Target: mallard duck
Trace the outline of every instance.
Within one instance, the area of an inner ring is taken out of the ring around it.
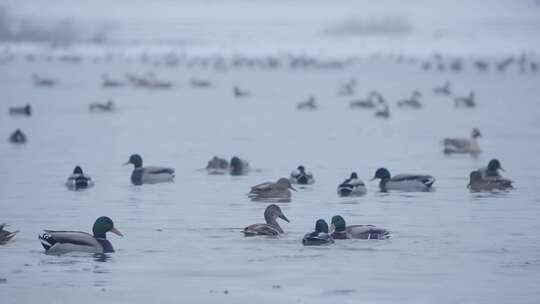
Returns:
[[[93,103],[89,104],[89,111],[92,112],[97,112],[95,111],[104,112],[113,112],[115,107],[114,106],[114,102],[111,100],[109,100],[105,103]]]
[[[27,104],[27,105],[19,107],[10,107],[9,110],[9,114],[12,116],[18,115],[22,115],[31,116],[32,112],[30,104]]]
[[[250,170],[250,166],[248,162],[247,161],[236,156],[233,156],[230,161],[230,167],[229,171],[231,175],[243,175],[247,174]]]
[[[3,229],[8,225],[4,224],[0,224],[0,245],[4,245],[8,242],[15,236],[18,231],[11,232]]]
[[[476,105],[475,98],[475,94],[472,90],[469,95],[470,96],[462,97],[458,97],[454,99],[454,103],[455,107],[461,107],[474,108]]]
[[[111,79],[108,74],[102,74],[102,86],[108,88],[119,87],[127,85],[128,84],[124,81]]]
[[[300,110],[316,110],[318,107],[317,102],[316,104],[315,97],[311,95],[307,101],[299,102],[297,105],[297,109]]]
[[[283,213],[279,206],[272,204],[265,209],[264,216],[266,224],[253,224],[244,228],[243,232],[245,236],[267,235],[268,236],[276,236],[284,232],[275,219],[280,218],[286,221],[286,222],[290,222],[286,216]]]
[[[240,89],[239,87],[235,86],[234,85],[233,91],[234,97],[238,98],[250,96],[250,93],[248,91]]]
[[[436,87],[434,89],[434,94],[441,95],[447,95],[445,96],[451,95],[451,85],[449,81],[446,81],[442,86]]]
[[[315,232],[307,233],[303,238],[301,243],[305,246],[310,246],[330,244],[334,243],[333,239],[329,233],[328,225],[324,219],[320,219],[316,221],[315,228]]]
[[[27,137],[20,129],[16,129],[9,137],[9,142],[17,144],[27,143]]]
[[[351,109],[357,108],[372,109],[376,107],[378,103],[380,103],[384,102],[384,100],[381,94],[375,91],[371,91],[366,99],[355,100],[350,102],[349,104]]]
[[[276,182],[268,182],[262,183],[252,187],[248,197],[254,200],[276,200],[284,202],[289,202],[291,197],[291,190],[296,191],[292,186],[289,179],[285,178],[281,178]]]
[[[423,97],[421,93],[417,91],[413,91],[410,98],[398,101],[397,104],[398,107],[414,109],[420,109],[422,106],[422,104],[419,99],[419,98]]]
[[[491,159],[488,164],[487,167],[484,167],[477,170],[481,172],[483,178],[488,177],[501,177],[499,170],[504,171],[505,171],[502,167],[500,161],[497,159]]]
[[[58,255],[70,252],[107,253],[111,253],[114,251],[112,244],[107,240],[106,235],[107,232],[111,232],[119,236],[123,236],[121,232],[115,228],[112,220],[109,217],[104,216],[97,218],[93,226],[93,235],[84,232],[72,231],[60,231],[44,230],[43,234],[38,237],[47,254],[51,254]]]
[[[345,221],[342,216],[338,215],[332,217],[330,230],[332,239],[375,239],[379,240],[389,238],[389,232],[383,228],[378,227],[371,225],[352,225],[346,226]]]
[[[513,189],[512,181],[508,179],[500,177],[483,177],[482,172],[477,170],[470,172],[470,180],[467,186],[472,192],[478,192],[487,191],[489,192],[499,190],[508,190]]]
[[[206,169],[208,173],[208,174],[215,175],[225,174],[229,172],[229,162],[225,159],[214,156],[207,164]]]
[[[394,190],[405,191],[430,191],[431,188],[436,179],[432,176],[428,175],[402,174],[391,177],[390,172],[385,168],[378,168],[375,174],[371,181],[376,179],[380,179],[379,185],[381,192],[385,192]]]
[[[91,177],[83,173],[82,169],[80,166],[76,166],[73,171],[72,175],[69,176],[65,184],[67,188],[71,190],[75,190],[86,189],[94,186],[94,182],[92,181]]]
[[[384,118],[386,119],[390,117],[390,112],[389,107],[384,101],[380,103],[377,105],[377,109],[375,111],[375,117]]]
[[[35,86],[42,87],[51,87],[55,85],[57,81],[51,78],[45,78],[41,77],[34,73],[32,76],[32,79]]]
[[[312,173],[306,171],[304,166],[301,165],[297,167],[297,170],[293,171],[290,176],[290,180],[292,184],[308,185],[313,184],[315,181]]]
[[[471,139],[463,138],[446,138],[443,140],[444,148],[444,154],[453,154],[457,153],[464,154],[471,154],[476,155],[482,152],[478,144],[477,138],[482,136],[478,128],[474,128],[471,133]]]
[[[175,170],[171,168],[163,167],[143,167],[143,161],[141,156],[137,154],[132,154],[129,159],[124,165],[132,164],[134,165],[134,169],[131,176],[131,181],[133,185],[151,184],[163,182],[172,182],[175,176],[174,174]]]
[[[367,192],[364,182],[359,179],[356,172],[353,172],[348,179],[344,181],[338,186],[337,191],[338,195],[342,197],[353,196],[360,196],[366,194]]]
[[[192,78],[190,81],[190,82],[193,87],[200,88],[208,88],[212,86],[212,82],[209,80],[200,79]]]

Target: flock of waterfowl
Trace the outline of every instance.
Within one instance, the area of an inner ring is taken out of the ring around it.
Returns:
[[[315,179],[313,174],[300,164],[288,177],[281,177],[276,181],[260,183],[252,187],[247,196],[254,201],[270,202],[264,213],[265,223],[249,225],[242,230],[244,236],[276,236],[284,232],[276,220],[290,221],[275,202],[290,202],[295,185],[314,187]],[[91,234],[82,232],[45,230],[39,238],[47,254],[58,254],[74,251],[101,253],[115,252],[112,245],[106,238],[107,232],[123,235],[115,228],[113,221],[107,217],[100,217],[94,223]],[[314,231],[306,234],[301,241],[305,245],[315,245],[330,244],[342,239],[370,239],[381,240],[389,237],[389,233],[386,229],[371,225],[346,225],[345,219],[340,214],[331,218],[330,227],[323,218],[316,221]],[[436,178],[427,174],[401,174],[392,176],[387,168],[378,168],[371,180],[379,180],[379,188],[381,192],[397,191],[418,192],[432,191]],[[486,167],[470,172],[468,188],[472,191],[506,191],[513,188],[512,181],[500,175],[502,168],[499,160],[493,158]],[[174,181],[175,169],[168,167],[143,166],[143,159],[139,154],[132,154],[126,163],[134,166],[130,179],[132,184],[137,186]],[[106,74],[102,75],[102,87],[117,87],[130,85],[141,88],[160,89],[169,89],[175,85],[171,82],[158,79],[152,72],[145,75],[126,74],[126,80],[112,78]],[[207,174],[219,174],[246,175],[251,169],[249,163],[245,160],[235,156],[228,160],[216,156],[209,161],[206,167]],[[470,138],[447,138],[443,140],[443,153],[450,154],[458,153],[475,155],[481,152],[477,139],[482,135],[478,129],[473,128]],[[373,109],[377,117],[389,117],[389,106],[380,92],[371,91],[366,99],[352,100],[349,105],[353,109]],[[355,171],[338,185],[336,191],[340,197],[359,196],[367,194],[367,187]],[[64,185],[69,189],[76,191],[88,189],[94,186],[92,178],[83,172],[81,166],[76,166]],[[289,65],[293,67],[301,66],[338,67],[351,61],[332,61],[322,62],[312,60],[308,57],[289,58]],[[282,61],[272,58],[260,61],[243,58],[238,59],[230,64],[236,66],[267,67],[271,68],[281,65]],[[396,106],[402,108],[419,109],[423,106],[421,100],[423,93],[414,90],[410,97],[397,101]],[[537,71],[537,64],[525,58],[519,60],[509,59],[495,65],[499,71],[505,71],[512,63],[533,71]],[[216,68],[224,66],[224,61],[198,58],[186,62],[187,65],[205,65]],[[455,107],[472,107],[476,105],[474,91],[467,96],[454,98]],[[114,101],[110,100],[105,103],[89,103],[89,111],[111,112],[115,109]],[[36,87],[54,87],[58,80],[43,77],[33,73],[32,80]],[[352,79],[337,89],[340,96],[352,96],[357,86],[356,80]],[[32,111],[30,105],[9,108],[9,115],[32,116]],[[434,69],[445,70],[442,57],[435,55],[435,61],[422,64],[424,70]],[[451,82],[446,82],[432,90],[435,95],[452,96]],[[312,95],[308,100],[297,104],[298,110],[317,110],[316,98]],[[25,143],[28,137],[18,129],[9,136],[9,141],[13,143]],[[4,230],[5,225],[0,225],[0,244],[5,244],[17,233]],[[212,82],[204,79],[190,79],[191,86],[202,88],[212,87]],[[248,97],[253,93],[234,85],[232,90],[235,97]],[[447,66],[454,71],[463,69],[463,62],[454,61]],[[476,61],[474,66],[483,72],[489,68],[489,63]],[[407,62],[406,58],[397,57],[398,62]]]

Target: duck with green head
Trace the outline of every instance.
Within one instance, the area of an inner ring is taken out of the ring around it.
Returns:
[[[89,175],[84,174],[82,169],[80,166],[76,166],[73,171],[73,172],[68,178],[68,179],[65,184],[66,187],[71,190],[77,190],[86,189],[94,186],[94,182],[93,181]]]
[[[378,227],[371,225],[351,225],[347,226],[343,216],[337,215],[332,217],[330,231],[333,239],[377,239],[379,240],[389,238],[389,233],[386,229]]]
[[[381,192],[386,192],[394,190],[400,191],[419,192],[423,192],[430,191],[435,180],[433,176],[429,175],[411,174],[402,174],[392,177],[388,169],[384,168],[380,168],[376,170],[374,177],[370,180],[380,179],[379,185]]]
[[[501,171],[505,171],[502,167],[500,161],[497,159],[491,159],[486,167],[480,169],[478,170],[482,173],[482,177],[501,177],[499,170]]]
[[[513,189],[512,181],[506,178],[493,176],[489,177],[483,177],[482,172],[478,170],[470,172],[470,181],[467,187],[473,192],[484,192],[505,191]]]
[[[143,161],[141,156],[137,154],[132,154],[129,159],[124,165],[132,164],[134,165],[134,169],[131,176],[131,181],[133,185],[152,184],[164,182],[172,182],[175,176],[174,174],[175,170],[173,168],[163,167],[143,167]]]
[[[324,219],[320,219],[316,221],[315,228],[315,232],[307,233],[302,240],[302,244],[305,246],[313,246],[331,244],[335,242],[329,233],[328,225]]]
[[[100,254],[105,253],[110,253],[114,252],[113,246],[106,237],[106,232],[111,232],[120,236],[123,236],[121,232],[115,228],[113,221],[109,217],[104,216],[97,218],[93,226],[93,235],[84,232],[74,231],[62,231],[44,230],[43,234],[38,237],[42,245],[45,249],[45,253],[48,254],[58,255],[70,252],[81,252],[96,253]]]

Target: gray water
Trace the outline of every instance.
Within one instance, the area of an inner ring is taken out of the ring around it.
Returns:
[[[175,33],[193,43],[180,47],[148,43],[114,46],[75,45],[63,50],[31,44],[0,44],[0,220],[19,232],[10,244],[0,247],[0,303],[181,303],[185,302],[266,303],[540,303],[540,172],[540,85],[540,73],[520,72],[515,65],[504,73],[472,70],[471,59],[483,58],[492,63],[525,51],[538,63],[538,5],[533,1],[460,2],[411,1],[406,7],[391,1],[371,3],[314,1],[307,12],[305,3],[258,1],[256,6],[237,0],[222,3],[210,1],[159,2],[151,7],[143,1],[120,1],[105,11],[102,5],[58,0],[48,7],[41,1],[3,1],[15,18],[73,18],[86,25],[110,19],[119,22],[111,37],[121,40],[141,37],[176,38]],[[242,54],[250,55],[308,53],[318,58],[343,58],[354,55],[360,59],[341,69],[267,69],[249,68],[224,70],[155,66],[137,60],[142,53],[159,55],[170,52],[189,56]],[[293,193],[292,202],[279,204],[291,223],[281,223],[285,233],[278,238],[244,238],[240,231],[249,224],[262,222],[266,203],[250,201],[246,195],[252,185],[285,177],[300,164],[315,174],[316,184]],[[124,237],[108,236],[117,251],[104,259],[84,254],[46,256],[36,236],[44,229],[90,231],[95,219],[103,214],[112,218]],[[392,238],[382,241],[346,240],[324,247],[303,247],[300,240],[320,217],[329,220],[339,213],[350,224],[372,224],[389,229]],[[402,17],[413,30],[405,35],[327,36],[324,30],[356,16],[361,20],[387,15]],[[394,174],[411,173],[431,174],[437,178],[432,193],[379,193],[376,182],[368,183],[377,168],[385,166]],[[498,158],[517,189],[506,193],[471,194],[466,187],[470,171],[486,165],[491,158]],[[175,182],[137,187],[130,184],[131,167],[122,167],[132,153],[142,154],[145,164],[176,168]],[[150,71],[176,85],[170,90],[149,90],[130,87],[107,89],[101,87],[102,72],[119,79],[126,73],[142,74]],[[245,177],[210,176],[202,169],[213,155],[229,158],[235,154],[249,161],[255,170]],[[444,137],[467,137],[474,126],[482,130],[480,157],[443,155],[441,142]],[[391,119],[376,119],[371,111],[349,110],[349,101],[365,96],[372,88],[381,91],[391,106]],[[463,56],[466,68],[460,72],[422,71],[420,65],[432,51]],[[452,98],[432,95],[434,87],[451,80],[456,97],[476,91],[477,109],[454,109]],[[354,171],[368,184],[367,196],[356,198],[338,198],[335,187]],[[70,192],[63,185],[76,164],[94,179],[96,186],[86,191]],[[409,96],[412,90],[422,91],[424,108],[418,111],[398,109],[394,102]],[[88,113],[88,103],[114,100],[118,109],[113,113]],[[59,80],[55,88],[35,88],[29,79],[32,72]],[[9,106],[32,104],[32,118],[7,116]],[[354,97],[337,96],[339,86],[353,77],[359,84]],[[316,96],[319,109],[313,112],[296,111],[296,104],[312,95]],[[18,127],[30,138],[25,145],[9,144],[6,137]],[[189,78],[210,79],[215,86],[207,90],[190,87]],[[416,63],[399,64],[384,52],[414,56]],[[231,95],[234,84],[253,92],[250,98],[236,99]],[[56,60],[62,54],[82,55],[82,63],[67,63]],[[14,61],[4,60],[7,51],[16,55]],[[25,60],[28,53],[37,55],[35,62]],[[103,60],[107,54],[115,54],[110,61]]]

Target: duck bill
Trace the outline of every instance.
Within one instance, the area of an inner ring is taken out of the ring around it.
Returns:
[[[285,215],[281,214],[280,213],[279,218],[280,218],[284,220],[289,223],[291,222],[289,220]]]
[[[504,172],[506,172],[506,170],[504,168],[500,167],[499,168],[500,170]]]
[[[128,161],[124,163],[121,165],[125,166],[130,164],[132,162]]]
[[[290,189],[294,191],[298,191],[292,186],[293,185],[289,186],[289,190]]]
[[[372,182],[378,178],[374,177],[370,179],[370,182]]]
[[[335,224],[331,224],[329,228],[329,232],[332,233],[335,231]]]
[[[114,227],[111,229],[111,232],[121,237],[123,237],[123,235],[119,230]]]

